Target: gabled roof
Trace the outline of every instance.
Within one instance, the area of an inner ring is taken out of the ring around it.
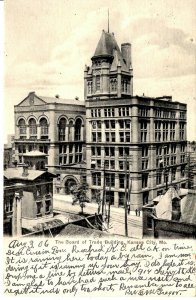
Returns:
[[[26,97],[17,105],[15,106],[31,106],[31,101],[33,101],[32,105],[40,105],[56,103],[59,104],[76,105],[85,105],[85,103],[84,101],[80,101],[75,99],[65,99],[54,97],[39,96],[34,93],[36,92],[30,92],[27,97]]]
[[[64,99],[60,98],[52,97],[39,96],[40,99],[44,100],[44,102],[48,103],[46,104],[55,103],[64,104],[79,105],[85,105],[85,102],[83,101],[72,99]]]
[[[45,173],[49,176],[54,177],[55,177],[55,175],[51,173],[46,171],[36,170],[28,170],[28,175],[24,176],[22,175],[23,173],[23,167],[19,167],[15,168],[9,168],[4,171],[4,177],[9,180],[19,179],[22,180],[28,181],[32,181],[39,177]]]
[[[112,67],[112,70],[117,70],[117,66],[119,62],[119,60],[123,71],[129,71],[126,65],[122,56],[122,54],[118,45],[116,41],[113,33],[111,33],[105,32],[103,29],[101,37],[99,41],[92,59],[98,57],[106,57],[104,56],[110,57],[114,59],[113,61],[114,63]]]

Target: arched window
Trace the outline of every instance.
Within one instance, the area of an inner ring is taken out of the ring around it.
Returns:
[[[66,120],[65,118],[61,118],[59,122],[59,141],[65,141],[65,137],[66,125]]]
[[[69,124],[68,138],[68,141],[73,141],[73,135],[72,132],[73,134],[73,130],[74,124],[73,126],[73,121],[70,121]]]
[[[48,124],[46,118],[41,118],[40,120],[41,134],[41,139],[47,139],[48,137]]]
[[[29,129],[30,137],[38,135],[37,134],[37,127],[35,119],[31,118],[29,121]]]
[[[20,136],[21,135],[26,135],[26,127],[25,120],[24,119],[20,119],[18,123],[19,129]]]
[[[75,141],[77,141],[81,140],[81,131],[82,123],[81,119],[77,119],[75,123]]]

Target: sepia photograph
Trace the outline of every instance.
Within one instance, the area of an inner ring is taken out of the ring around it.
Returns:
[[[13,296],[35,294],[99,295],[112,293],[128,296],[180,296],[195,295],[196,184],[196,0],[166,0],[96,0],[61,0],[57,1],[47,0],[5,0],[3,5],[4,21],[4,50],[3,54],[4,68],[3,122],[3,218],[2,222],[5,247],[4,292]]]

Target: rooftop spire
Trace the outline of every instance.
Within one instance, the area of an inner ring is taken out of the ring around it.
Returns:
[[[108,34],[109,32],[109,8],[108,10]]]

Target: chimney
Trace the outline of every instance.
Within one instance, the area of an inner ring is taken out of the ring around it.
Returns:
[[[28,172],[28,165],[26,164],[24,165],[23,166],[23,171],[22,175],[23,177],[27,177],[29,173]]]
[[[129,69],[131,65],[131,44],[129,43],[125,43],[121,44],[121,51],[123,58],[125,61],[128,68]]]

